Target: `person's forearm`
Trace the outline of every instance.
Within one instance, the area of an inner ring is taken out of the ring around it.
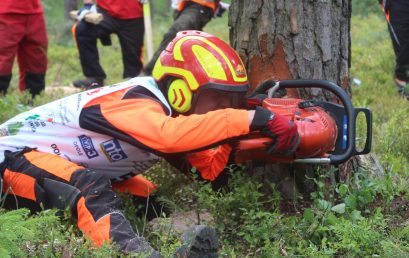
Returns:
[[[93,0],[83,0],[83,3],[86,4],[93,4]]]
[[[127,135],[146,147],[164,153],[186,152],[199,149],[230,138],[248,134],[249,132],[249,122],[252,118],[254,111],[227,109],[212,111],[202,115],[194,115],[170,117],[164,112],[163,106],[153,100],[143,99],[137,100],[127,100],[111,101],[104,103],[99,107],[99,112],[103,115],[100,117],[95,117],[94,109],[91,108],[82,112],[81,117],[81,127],[94,131],[93,127],[97,131],[118,138],[118,134]],[[111,130],[101,131],[112,127],[107,127],[107,122],[119,131],[113,134]]]

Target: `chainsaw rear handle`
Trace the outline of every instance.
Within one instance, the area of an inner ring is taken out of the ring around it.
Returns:
[[[371,148],[372,128],[372,115],[370,110],[362,108],[354,109],[350,99],[346,92],[339,86],[329,81],[323,80],[315,80],[312,79],[308,80],[285,80],[276,82],[275,85],[269,85],[265,84],[255,90],[258,93],[265,93],[268,89],[268,96],[271,97],[277,91],[281,89],[292,88],[319,88],[327,90],[333,93],[337,98],[341,100],[346,116],[346,120],[342,129],[342,139],[346,144],[342,149],[342,151],[335,154],[331,154],[325,158],[312,158],[296,159],[295,162],[302,163],[325,164],[334,164],[334,165],[342,163],[348,160],[353,155],[370,153],[369,152]],[[355,141],[356,119],[360,112],[365,114],[367,126],[367,137],[364,149],[360,151],[356,150]]]

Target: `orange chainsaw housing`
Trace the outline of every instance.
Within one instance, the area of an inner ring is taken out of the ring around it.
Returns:
[[[278,154],[268,154],[266,151],[266,144],[271,143],[272,140],[263,136],[258,132],[253,132],[246,138],[240,139],[236,146],[235,158],[236,162],[260,161],[274,163],[280,162],[287,163],[291,162],[296,159],[305,158],[326,157],[330,151],[334,150],[338,133],[337,125],[335,121],[323,108],[316,106],[304,108],[299,108],[298,104],[305,100],[290,98],[268,98],[263,101],[262,106],[267,109],[275,113],[285,116],[294,121],[297,125],[300,141],[299,145],[294,155],[290,157],[283,156]]]

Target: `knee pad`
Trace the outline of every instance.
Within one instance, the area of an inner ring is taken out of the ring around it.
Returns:
[[[81,196],[80,190],[75,187],[63,182],[58,181],[47,178],[44,179],[43,187],[45,191],[45,205],[49,208],[56,208],[62,210],[66,209],[68,207],[75,212],[76,209],[76,204],[78,200]]]

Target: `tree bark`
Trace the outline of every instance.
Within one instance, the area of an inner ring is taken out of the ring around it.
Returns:
[[[349,73],[351,56],[350,45],[350,34],[351,0],[232,0],[229,13],[230,40],[232,45],[240,55],[247,69],[252,90],[262,81],[268,79],[280,80],[291,79],[323,79],[331,81],[339,85],[350,94]],[[272,173],[272,177],[278,178],[276,175],[285,175],[281,182],[288,182],[288,177],[292,177],[292,181],[298,185],[303,181],[302,190],[310,191],[311,182],[305,184],[304,175],[311,175],[312,166],[298,165],[275,165],[266,167],[265,172]],[[305,99],[321,99],[335,101],[332,94],[315,88],[304,90],[287,90],[288,97],[299,97]],[[347,177],[351,166],[343,166],[338,170],[342,177]]]
[[[252,89],[261,81],[270,78],[277,80],[292,79],[325,79],[336,83],[350,93],[349,79],[350,55],[350,33],[351,0],[232,0],[229,12],[230,41],[241,57],[247,68]],[[301,98],[322,98],[329,99],[331,95],[324,95],[320,89],[313,89],[306,91],[299,91]],[[293,92],[289,94],[297,94]]]

